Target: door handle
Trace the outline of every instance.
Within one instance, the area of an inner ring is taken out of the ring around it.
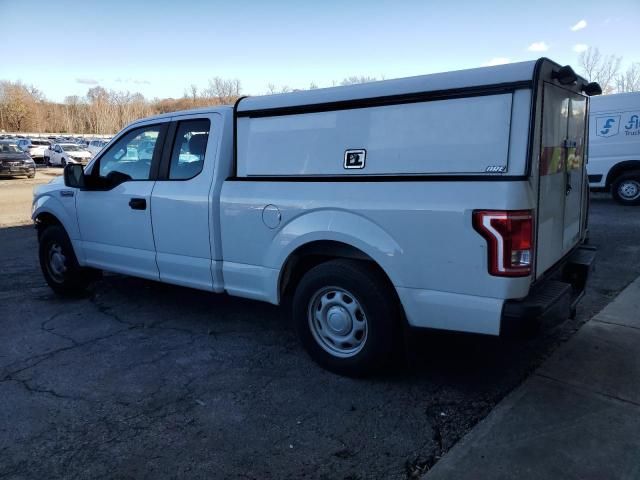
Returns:
[[[129,202],[129,205],[131,209],[138,210],[145,210],[146,208],[146,199],[142,198],[131,198]]]

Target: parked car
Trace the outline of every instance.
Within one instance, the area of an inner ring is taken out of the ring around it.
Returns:
[[[91,153],[87,150],[73,143],[57,143],[44,153],[47,161],[47,165],[58,166],[64,167],[68,164],[77,163],[77,164],[86,165],[91,157]]]
[[[22,151],[27,152],[28,149],[31,145],[31,139],[21,138],[16,141],[16,144]]]
[[[0,140],[0,176],[10,176],[25,175],[29,178],[33,178],[36,173],[36,167],[32,158],[25,152],[20,149],[15,141],[11,140]]]
[[[17,143],[20,148],[31,156],[36,164],[45,164],[45,151],[51,146],[51,142],[49,140],[36,138],[37,139],[23,139],[18,141]]]
[[[94,156],[105,146],[106,146],[108,142],[104,140],[103,140],[93,139],[95,140],[91,140],[88,144],[87,150]]]
[[[583,244],[587,234],[588,189],[584,157],[589,94],[599,93],[599,87],[576,75],[570,67],[543,60],[343,87],[241,99],[233,106],[172,113],[139,120],[126,127],[86,166],[68,165],[61,180],[36,188],[32,214],[39,233],[39,255],[44,277],[55,293],[78,293],[103,270],[279,304],[288,303],[301,340],[312,358],[328,369],[347,375],[361,375],[376,369],[393,355],[405,326],[498,335],[550,311],[572,315],[582,295],[596,252]],[[572,162],[561,161],[571,147]]]
[[[588,170],[590,186],[593,190],[610,192],[615,200],[624,205],[640,205],[640,92],[607,95],[593,99],[590,115],[589,156]]]

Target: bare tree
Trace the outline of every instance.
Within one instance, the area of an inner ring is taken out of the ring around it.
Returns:
[[[231,104],[240,96],[241,88],[240,79],[223,79],[220,77],[215,77],[210,79],[208,88],[203,90],[203,96],[211,100],[216,100],[222,104]]]
[[[267,94],[271,94],[270,95],[278,93],[278,91],[276,85],[273,83],[268,83],[267,86]]]
[[[3,128],[15,131],[20,131],[27,128],[29,123],[33,117],[37,98],[32,97],[32,90],[20,82],[1,81],[0,84],[0,110],[2,113]]]
[[[197,106],[198,100],[198,89],[197,85],[193,84],[191,84],[188,91],[185,91],[185,97],[187,97],[191,99],[191,104],[192,102],[193,106]]]
[[[343,86],[373,82],[379,80],[375,77],[365,76],[351,76],[344,79],[340,82],[340,85]]]
[[[604,94],[613,93],[616,89],[616,78],[618,77],[622,58],[614,55],[602,55],[598,48],[590,47],[585,51],[580,54],[578,60],[582,73],[591,81],[599,82]]]
[[[635,92],[640,91],[640,63],[636,62],[631,64],[625,72],[621,74],[616,77],[616,89],[618,93],[631,92]]]
[[[80,106],[81,102],[80,98],[76,95],[65,97],[64,103],[63,116],[65,130],[69,132],[75,132],[84,130],[81,120]]]

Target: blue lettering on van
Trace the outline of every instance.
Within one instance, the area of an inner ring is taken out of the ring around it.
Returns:
[[[635,114],[630,117],[630,119],[628,123],[624,128],[628,130],[632,129],[636,129],[640,128],[640,120],[638,115]]]

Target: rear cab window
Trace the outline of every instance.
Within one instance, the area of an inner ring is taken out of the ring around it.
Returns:
[[[200,174],[203,168],[210,128],[210,119],[194,119],[179,122],[177,128],[171,155],[168,180],[187,180],[195,177]]]

